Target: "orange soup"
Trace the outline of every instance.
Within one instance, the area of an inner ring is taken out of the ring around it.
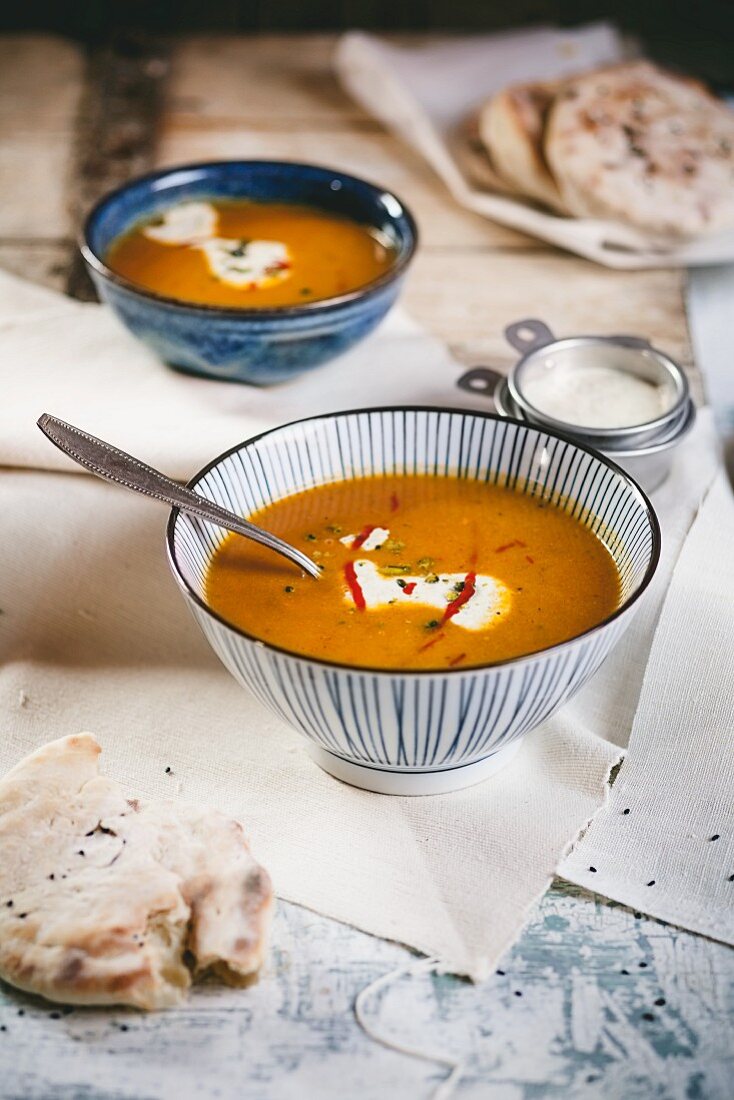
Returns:
[[[245,201],[207,201],[195,200],[173,206],[154,219],[141,223],[114,241],[105,259],[110,269],[138,285],[162,295],[191,303],[232,308],[268,308],[290,306],[341,295],[370,283],[389,269],[396,255],[390,241],[379,230],[302,205]]]
[[[323,568],[320,581],[304,576],[284,559],[236,535],[228,536],[211,560],[205,593],[209,605],[231,623],[266,642],[303,655],[355,666],[389,669],[441,669],[467,667],[525,655],[573,637],[602,621],[620,605],[620,580],[607,547],[580,522],[555,507],[512,489],[451,477],[399,476],[366,478],[318,487],[279,501],[251,516],[252,521],[301,548]]]

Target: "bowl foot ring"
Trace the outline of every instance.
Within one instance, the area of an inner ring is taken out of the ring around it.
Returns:
[[[366,790],[384,794],[406,796],[418,796],[449,793],[480,783],[505,767],[517,753],[522,741],[518,739],[508,746],[500,749],[485,758],[457,767],[439,770],[393,770],[354,763],[334,754],[311,742],[307,746],[307,751],[313,760],[326,772],[345,783]]]

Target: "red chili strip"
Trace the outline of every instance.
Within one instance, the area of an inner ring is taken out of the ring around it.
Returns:
[[[352,549],[359,549],[369,537],[372,532],[376,529],[376,525],[366,525],[357,537],[356,536],[352,544]]]
[[[444,637],[443,633],[439,632],[430,640],[423,645],[419,647],[417,652],[420,653],[426,651],[434,645]]]
[[[449,667],[453,667],[457,665],[466,658],[466,653],[462,653],[448,662]]]
[[[355,604],[358,610],[364,611],[366,607],[364,595],[356,574],[355,563],[350,561],[345,563],[344,568],[344,572],[345,578]]]
[[[403,586],[402,590],[405,595],[410,596],[415,589],[417,582],[409,582]]]
[[[514,547],[518,547],[525,548],[527,544],[522,541],[517,539],[511,541],[496,548],[495,552],[499,553],[507,550]]]
[[[390,508],[393,513],[399,509],[399,499],[397,493],[393,492],[390,498]]]
[[[535,560],[532,556],[528,555],[526,555],[526,559],[529,563],[534,564]]]
[[[444,612],[441,622],[442,625],[452,618],[473,596],[476,590],[476,573],[472,571],[467,573],[464,582],[464,587],[454,600],[449,603]]]

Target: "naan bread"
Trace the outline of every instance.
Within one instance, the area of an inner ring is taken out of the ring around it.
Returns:
[[[522,194],[515,186],[498,173],[480,133],[480,122],[481,112],[475,111],[462,120],[453,133],[448,135],[448,139],[452,154],[462,170],[477,187],[498,193],[516,196]]]
[[[230,983],[240,983],[261,966],[274,901],[268,875],[251,856],[240,825],[218,813],[171,801],[147,802],[126,799],[117,783],[98,774],[99,745],[90,734],[82,734],[51,742],[19,763],[0,783],[0,976],[11,984],[51,1000],[80,1004],[123,1004],[151,1010],[180,1003],[194,976],[209,970]]]
[[[566,206],[575,216],[607,218],[629,223],[654,236],[690,236],[734,227],[734,113],[696,82],[669,74],[646,62],[634,62],[592,72],[568,81],[549,109],[545,135],[545,156]]]
[[[546,163],[543,142],[546,116],[557,92],[561,86],[559,82],[538,82],[512,86],[491,97],[483,106],[479,115],[479,130],[481,139],[498,174],[518,192],[562,213],[567,212],[555,181]]]

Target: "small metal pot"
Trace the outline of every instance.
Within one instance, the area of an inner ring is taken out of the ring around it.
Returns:
[[[601,446],[610,442],[616,446],[624,440],[631,445],[656,436],[679,417],[690,397],[687,379],[682,369],[666,355],[641,338],[627,335],[609,336],[579,336],[558,340],[542,321],[530,319],[511,324],[505,331],[506,340],[523,355],[508,374],[508,386],[514,402],[535,422],[542,422],[555,429],[575,434],[581,432],[588,441],[597,440]],[[620,372],[626,372],[660,388],[662,399],[662,410],[659,416],[645,422],[617,427],[595,427],[575,422],[559,420],[533,405],[526,394],[526,385],[533,375],[576,363],[588,369],[609,366]]]
[[[505,331],[508,342],[524,353],[506,377],[487,367],[472,368],[459,379],[458,385],[469,392],[493,397],[497,413],[550,428],[599,451],[623,468],[648,492],[658,487],[667,477],[671,467],[673,451],[695,422],[695,407],[691,399],[686,377],[679,365],[643,339],[631,336],[579,337],[557,340],[542,321],[524,320],[509,326]],[[641,424],[602,429],[558,420],[535,407],[523,394],[523,383],[535,369],[552,369],[561,362],[586,362],[593,366],[610,364],[662,387],[666,398],[660,417]]]

